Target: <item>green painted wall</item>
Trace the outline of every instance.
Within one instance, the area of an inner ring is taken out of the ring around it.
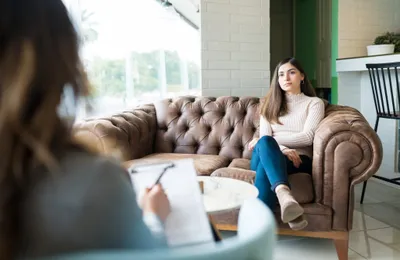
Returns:
[[[295,54],[296,58],[301,62],[314,87],[316,86],[316,72],[317,50],[317,0],[303,0],[299,1],[295,1]]]
[[[336,70],[336,60],[338,57],[338,24],[339,0],[332,0],[332,33],[331,38],[332,36],[331,53],[331,103],[333,104],[337,104],[338,102],[338,78]]]
[[[302,64],[313,85],[316,86],[317,51],[317,1],[321,0],[299,0],[295,2],[295,56]],[[332,42],[331,47],[331,85],[330,102],[333,104],[337,104],[338,100],[338,79],[336,69],[336,60],[338,57],[338,18],[339,0],[332,0],[332,33],[331,38]]]

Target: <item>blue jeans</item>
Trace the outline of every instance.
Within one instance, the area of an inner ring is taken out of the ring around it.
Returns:
[[[275,189],[278,185],[283,184],[290,187],[288,180],[288,174],[291,174],[301,172],[311,173],[312,165],[312,161],[308,156],[300,155],[302,163],[297,169],[293,164],[280,150],[279,145],[273,137],[269,136],[262,136],[257,143],[254,148],[252,155],[250,169],[256,171],[255,184],[259,192],[258,198],[261,200],[272,210],[276,207],[277,202],[277,198],[275,193]]]

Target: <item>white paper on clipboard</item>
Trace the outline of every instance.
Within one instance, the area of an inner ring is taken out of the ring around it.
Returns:
[[[203,204],[201,192],[196,178],[197,174],[192,159],[184,159],[147,165],[139,168],[137,164],[132,167],[141,170],[136,173],[131,173],[132,168],[129,169],[130,174],[134,190],[136,191],[138,204],[146,187],[151,187],[162,171],[165,166],[169,163],[173,163],[174,167],[167,170],[160,180],[160,183],[164,189],[169,199],[171,207],[171,212],[166,221],[165,226],[165,233],[169,247],[181,246],[191,244],[196,244],[214,242],[213,236],[209,220]]]

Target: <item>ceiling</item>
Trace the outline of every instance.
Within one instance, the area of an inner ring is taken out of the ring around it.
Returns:
[[[168,2],[172,4],[176,11],[196,27],[199,28],[200,26],[200,11],[199,13],[200,5],[200,0],[168,0]]]

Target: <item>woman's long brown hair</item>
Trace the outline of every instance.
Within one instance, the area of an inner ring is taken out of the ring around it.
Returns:
[[[76,96],[87,93],[86,77],[78,54],[79,44],[78,38],[73,25],[69,18],[67,10],[61,0],[43,0],[39,1],[25,0],[0,0],[0,152],[0,259],[12,259],[16,256],[21,237],[20,232],[20,220],[19,215],[21,203],[24,198],[24,191],[28,188],[29,180],[33,179],[32,173],[36,167],[45,166],[51,172],[57,169],[58,156],[72,144],[70,130],[57,113],[57,109],[64,86],[68,84],[73,87]]]
[[[310,82],[304,70],[298,61],[294,58],[287,58],[278,63],[275,69],[269,90],[266,95],[265,100],[260,110],[261,114],[268,122],[273,123],[279,123],[279,117],[287,114],[288,112],[287,104],[286,100],[285,93],[282,89],[279,84],[279,78],[278,73],[281,66],[289,62],[292,65],[304,75],[304,79],[301,85],[301,91],[304,95],[312,97],[316,96],[315,91]]]

